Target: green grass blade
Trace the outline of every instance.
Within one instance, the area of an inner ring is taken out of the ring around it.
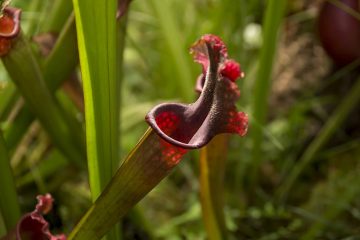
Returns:
[[[98,197],[106,185],[110,180],[119,163],[119,130],[120,92],[119,69],[122,66],[116,66],[119,62],[118,38],[118,33],[116,16],[117,8],[117,0],[99,1],[94,0],[88,1],[73,0],[77,31],[81,71],[84,91],[85,105],[86,134],[88,159],[89,179],[92,198],[94,200]],[[118,239],[120,234],[114,229],[109,236],[110,239]]]
[[[258,167],[260,163],[262,155],[261,150],[262,142],[264,135],[262,131],[262,126],[265,124],[266,120],[268,104],[267,102],[271,84],[272,71],[277,45],[278,34],[286,7],[287,0],[268,0],[267,5],[263,26],[264,24],[263,45],[260,53],[260,57],[258,71],[254,87],[253,103],[252,108],[253,114],[252,119],[258,123],[251,125],[253,147],[252,152],[252,164],[250,173],[251,175],[251,183],[257,182],[257,175]]]
[[[121,92],[124,73],[124,67],[123,63],[124,59],[124,54],[126,38],[126,34],[128,18],[128,14],[126,12],[117,22],[117,40],[118,46],[117,50],[118,50],[117,54],[118,58],[117,67],[118,71],[117,74],[119,90],[118,89],[119,100],[118,105],[119,103],[119,110],[122,103],[122,96]],[[120,137],[122,134],[121,129],[122,131],[121,125],[122,127],[123,123],[121,120],[122,115],[120,109],[118,113],[119,119],[119,133]],[[118,143],[119,149],[121,145],[121,140],[119,136]],[[121,155],[121,153],[119,150],[119,155]]]
[[[360,80],[358,77],[357,81],[346,96],[342,101],[333,114],[328,120],[316,137],[310,144],[304,152],[297,163],[290,172],[287,178],[285,178],[283,184],[279,189],[278,196],[280,200],[284,200],[293,186],[295,182],[299,176],[303,171],[311,162],[322,147],[324,146],[337,130],[338,130],[354,108],[359,104],[360,100]]]
[[[73,0],[74,6],[77,30],[79,50],[82,78],[84,89],[86,126],[87,146],[90,184],[93,199],[96,199],[110,179],[113,172],[117,165],[119,157],[118,151],[119,109],[119,90],[117,78],[116,35],[116,17],[117,0],[105,1],[87,1]]]
[[[20,217],[20,208],[18,202],[15,185],[10,164],[10,160],[8,157],[8,155],[4,140],[0,131],[0,211],[4,221],[7,231],[9,231],[15,226],[17,222]]]
[[[33,17],[29,22],[27,26],[22,30],[24,30],[26,34],[31,36],[37,31],[39,19],[42,19],[42,17]],[[38,16],[42,16],[41,11],[43,7],[44,3],[40,0],[32,0],[29,9],[30,12],[37,13]]]
[[[72,13],[68,18],[57,40],[55,45],[50,54],[45,60],[43,70],[44,78],[51,92],[53,92],[59,88],[64,80],[68,79],[75,69],[78,63],[78,59],[77,42],[76,34],[75,19]]]
[[[53,2],[52,0],[52,5],[51,10],[47,14],[46,20],[42,22],[40,32],[59,32],[63,27],[71,13],[73,8],[71,0],[54,0]]]
[[[185,51],[184,38],[178,25],[175,18],[176,14],[172,14],[174,10],[167,1],[150,0],[149,2],[154,10],[155,14],[158,19],[160,27],[160,32],[164,40],[164,43],[170,53],[170,58],[171,67],[174,73],[173,77],[177,79],[176,83],[181,95],[185,100],[190,101],[193,97],[193,93],[188,90],[193,89],[194,81],[191,74],[191,69],[189,63],[189,61],[185,58],[189,55],[185,55]]]

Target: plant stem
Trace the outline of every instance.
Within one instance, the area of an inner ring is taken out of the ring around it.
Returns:
[[[85,155],[83,151],[83,141],[80,127],[75,127],[73,123],[66,118],[58,104],[47,88],[38,63],[29,44],[24,38],[22,34],[19,34],[14,45],[9,54],[2,58],[5,67],[32,111],[39,119],[45,129],[52,138],[55,144],[64,152],[66,156],[79,166],[84,165]]]
[[[224,211],[224,185],[225,163],[227,148],[228,136],[223,134],[215,137],[208,145],[200,150],[200,191],[201,203],[203,214],[203,219],[209,240],[213,240],[226,239],[226,228],[223,209]]]
[[[96,201],[90,208],[70,234],[68,240],[80,240],[84,239],[91,240],[99,239],[102,237],[137,203],[164,178],[168,175],[173,168],[178,164],[182,156],[186,151],[165,143],[153,130],[149,129],[125,160],[119,169]]]
[[[68,18],[68,20],[60,34],[55,45],[50,54],[45,61],[42,70],[45,82],[51,93],[53,93],[60,87],[62,82],[67,79],[75,69],[78,63],[76,39],[75,19],[73,15]],[[12,149],[18,142],[23,134],[34,119],[33,115],[26,104],[19,113],[17,117],[4,134],[4,136],[8,143],[9,149]]]
[[[10,160],[8,156],[7,150],[1,132],[0,133],[0,211],[4,221],[6,228],[8,232],[13,228],[14,228],[16,224],[20,217],[20,208],[18,202],[17,194],[12,172],[10,165]]]
[[[18,97],[18,93],[17,93],[15,85],[10,81],[9,81],[5,83],[7,84],[1,85],[0,83],[0,121],[6,121],[6,118],[11,111],[12,110],[12,106],[16,101]]]

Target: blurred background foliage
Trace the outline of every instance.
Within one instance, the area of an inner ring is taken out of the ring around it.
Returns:
[[[333,125],[325,138],[321,133],[345,98],[358,80],[360,60],[341,68],[333,64],[320,45],[317,30],[318,9],[323,1],[298,0],[278,1],[287,5],[283,13],[269,10],[269,1],[259,0],[198,0],[194,1],[174,0],[134,0],[129,10],[124,58],[123,69],[121,120],[121,153],[124,157],[134,146],[147,127],[143,116],[157,103],[167,101],[191,102],[196,96],[193,87],[201,69],[199,65],[194,63],[189,53],[189,46],[204,33],[212,33],[220,36],[228,46],[230,57],[239,61],[246,77],[238,82],[242,94],[238,106],[240,110],[248,113],[251,122],[248,135],[244,138],[232,137],[230,142],[225,177],[225,218],[231,239],[354,239],[360,239],[360,164],[360,108],[354,99],[352,109],[338,113],[345,118]],[[2,66],[0,72],[0,122],[5,141],[11,141],[8,131],[12,126],[20,130],[21,138],[8,148],[21,206],[23,212],[30,211],[38,193],[51,192],[56,200],[55,213],[47,218],[55,228],[69,231],[91,203],[86,170],[75,168],[56,147],[38,122],[34,121],[24,130],[15,126],[28,120],[19,115],[24,102]],[[122,224],[124,239],[206,239],[199,200],[199,171],[198,152],[187,155],[178,168],[143,200],[124,220]],[[12,4],[23,9],[23,30],[31,40],[42,33],[56,0],[37,0],[27,1],[13,0]],[[77,108],[65,83],[56,94],[62,105],[82,123],[84,118],[81,108]],[[265,111],[264,121],[256,118],[256,103],[259,92],[269,93],[264,102],[258,102]],[[314,147],[306,164],[302,163],[303,156],[316,141],[321,142],[319,147]],[[279,33],[269,22],[267,31],[265,19],[279,18]],[[268,76],[270,83],[261,85],[261,71],[267,71],[265,67],[270,67]],[[261,60],[264,49],[274,48],[274,59],[270,53],[267,59]],[[281,14],[274,16],[265,18],[265,14]],[[81,97],[81,92],[75,90],[75,96]],[[40,52],[34,42],[33,46],[36,52]],[[259,144],[259,148],[254,151],[254,144]],[[275,37],[274,45],[269,38]],[[259,138],[254,137],[255,132],[259,134]],[[298,176],[294,169],[300,169]]]

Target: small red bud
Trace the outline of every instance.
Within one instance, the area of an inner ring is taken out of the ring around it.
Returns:
[[[220,72],[222,76],[223,76],[234,82],[240,77],[244,77],[244,73],[241,71],[239,63],[233,60],[226,60]]]

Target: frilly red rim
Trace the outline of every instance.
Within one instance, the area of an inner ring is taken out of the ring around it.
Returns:
[[[221,72],[223,64],[227,59],[226,47],[218,36],[210,35],[205,35],[192,46],[191,50],[193,54],[195,62],[200,63],[203,67],[203,72],[198,79],[203,81],[203,83],[197,83],[196,90],[201,90],[199,98],[193,104],[169,103],[164,103],[155,107],[147,114],[145,119],[150,126],[162,139],[171,144],[186,149],[198,149],[210,142],[212,138],[218,134],[225,133],[236,133],[241,136],[246,134],[248,121],[246,113],[236,111],[235,101],[239,98],[240,93],[235,82],[234,75],[229,75],[232,79],[228,78]],[[238,64],[233,65],[237,67],[235,77],[241,76],[241,71]]]

